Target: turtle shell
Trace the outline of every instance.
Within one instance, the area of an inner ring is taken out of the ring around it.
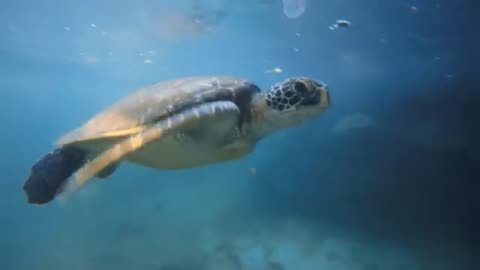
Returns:
[[[108,139],[116,139],[138,133],[146,127],[177,113],[203,103],[224,100],[234,102],[240,110],[239,126],[248,119],[248,110],[250,102],[254,94],[261,91],[258,86],[242,78],[225,76],[217,77],[192,77],[162,82],[148,87],[142,88],[115,103],[89,120],[83,125],[59,138],[56,143],[59,146]]]

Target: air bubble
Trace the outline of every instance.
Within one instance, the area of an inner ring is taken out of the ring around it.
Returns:
[[[284,10],[284,14],[289,18],[297,18],[301,16],[305,11],[306,4],[306,0],[283,0]]]

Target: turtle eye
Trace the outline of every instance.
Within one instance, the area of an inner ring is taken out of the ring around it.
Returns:
[[[295,81],[297,82],[294,82],[293,88],[299,93],[304,94],[308,93],[308,88],[305,83],[299,81]]]

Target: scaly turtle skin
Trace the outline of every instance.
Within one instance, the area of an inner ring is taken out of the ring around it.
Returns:
[[[73,191],[94,177],[105,178],[112,174],[119,163],[126,161],[160,169],[179,169],[188,168],[237,159],[251,152],[259,140],[277,130],[298,125],[320,114],[329,106],[329,91],[325,84],[305,77],[291,78],[275,85],[269,91],[263,92],[253,83],[242,78],[222,76],[223,77],[193,77],[164,82],[141,89],[124,98],[91,119],[82,126],[61,137],[57,142],[57,149],[41,158],[32,168],[30,174],[23,187],[29,203],[42,204],[51,201],[57,194],[67,191]],[[72,181],[65,181],[72,176]]]

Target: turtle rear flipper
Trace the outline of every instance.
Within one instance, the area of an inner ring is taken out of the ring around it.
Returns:
[[[96,176],[97,177],[101,179],[105,179],[112,175],[116,170],[119,164],[117,162],[106,167],[97,173]]]
[[[36,163],[32,166],[30,174],[23,187],[24,192],[26,193],[28,202],[34,204],[43,204],[52,200],[65,181],[77,170],[84,164],[86,157],[83,151],[74,147],[62,147],[44,156]]]

